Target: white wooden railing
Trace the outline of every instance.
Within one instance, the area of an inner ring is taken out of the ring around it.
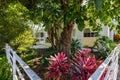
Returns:
[[[118,66],[118,55],[120,52],[120,43],[118,46],[117,44],[117,48],[116,46],[114,50],[113,49],[111,53],[105,60],[98,68],[88,80],[100,80],[101,76],[103,75],[105,71],[107,71],[105,76],[104,80],[117,80]]]
[[[6,45],[6,54],[8,61],[11,65],[13,74],[13,80],[25,80],[25,77],[24,79],[23,75],[20,70],[18,66],[17,67],[18,63],[22,68],[26,74],[30,79],[31,80],[41,80],[37,75],[36,73],[32,71],[30,67],[18,56],[14,50],[13,52],[13,50],[7,43]]]
[[[114,51],[113,49],[111,53],[105,60],[98,68],[88,80],[100,80],[100,79],[102,75],[103,73],[104,75],[104,73],[107,68],[106,76],[105,74],[105,79],[103,80],[117,80],[118,66],[118,55],[120,52],[120,44],[116,47],[115,47]],[[17,61],[23,69],[30,79],[31,80],[41,80],[30,68],[16,53],[17,52],[13,51],[11,47],[7,44],[6,45],[6,55],[9,63],[11,64],[12,68],[13,76],[13,80],[18,80],[17,72],[18,73],[19,77],[21,80],[25,80],[16,63]]]

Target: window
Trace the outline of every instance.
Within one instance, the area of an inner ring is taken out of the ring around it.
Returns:
[[[40,37],[44,37],[44,32],[40,32]]]
[[[91,29],[88,28],[84,29],[84,37],[97,37],[97,34],[99,34],[95,31],[91,31],[89,30]]]

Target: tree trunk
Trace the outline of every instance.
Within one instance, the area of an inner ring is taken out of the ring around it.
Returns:
[[[61,34],[61,43],[62,51],[66,54],[68,55],[66,56],[70,56],[71,52],[71,35],[73,30],[74,24],[74,23],[75,22],[72,21],[68,22],[68,23],[66,27],[65,26],[62,33]]]

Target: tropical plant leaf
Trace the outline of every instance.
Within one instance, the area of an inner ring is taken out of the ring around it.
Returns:
[[[102,7],[103,1],[104,0],[94,0],[95,6],[97,10],[100,9],[101,5]]]

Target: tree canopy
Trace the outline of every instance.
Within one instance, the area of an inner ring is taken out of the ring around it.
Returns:
[[[88,26],[89,26],[96,30],[101,28],[101,24],[103,24],[107,26],[111,27],[111,29],[115,27],[114,22],[113,24],[112,20],[117,18],[119,16],[120,6],[119,8],[120,3],[119,0],[48,0],[39,0],[38,5],[37,3],[38,16],[39,14],[38,18],[40,21],[40,22],[44,23],[47,31],[49,31],[49,35],[51,33],[50,38],[53,44],[52,44],[53,46],[58,45],[63,45],[62,48],[63,52],[68,53],[70,53],[70,51],[65,51],[68,50],[69,50],[71,46],[70,47],[71,39],[71,34],[73,29],[73,25],[75,22],[78,26],[78,29],[81,30],[82,30],[86,27],[85,22],[87,22]],[[57,31],[59,31],[59,29],[63,29],[62,30],[59,37],[55,37],[59,35]],[[70,46],[69,47],[69,48],[66,47]],[[56,42],[58,43],[53,43]],[[59,43],[61,44],[56,44]],[[59,41],[61,42],[58,42]],[[60,50],[60,47],[59,48]]]
[[[10,43],[15,41],[15,38],[16,40],[19,36],[23,35],[22,36],[26,34],[26,30],[30,32],[30,29],[28,25],[28,18],[29,16],[27,14],[29,10],[20,3],[18,2],[4,2],[4,1],[0,3],[0,7],[1,5],[0,10],[0,45],[1,43],[0,48],[4,48],[5,44],[6,43]],[[23,43],[26,42],[26,41],[23,42],[19,43],[20,44],[16,43],[11,44],[11,46],[16,45],[23,44],[21,43],[25,44]],[[27,40],[29,35],[29,37],[32,37],[32,33],[28,35],[26,35]],[[20,40],[25,40],[24,38]],[[28,45],[30,43],[29,41]],[[18,43],[19,41],[20,41],[19,39]]]
[[[7,37],[7,39],[3,39],[6,41],[4,42],[9,42],[6,40],[10,39],[6,36],[2,36],[7,34],[10,35],[10,34],[6,32],[7,33],[2,32],[2,30],[12,31],[13,30],[19,30],[17,26],[19,26],[20,29],[20,32],[24,31],[25,27],[28,27],[25,25],[27,20],[25,19],[33,20],[35,24],[36,23],[43,23],[46,29],[46,30],[49,34],[49,40],[51,41],[53,49],[54,48],[60,49],[64,52],[68,54],[72,52],[70,50],[71,46],[70,45],[71,41],[71,37],[72,31],[74,27],[74,23],[76,23],[78,25],[78,29],[81,30],[82,30],[85,28],[86,24],[91,27],[95,30],[99,30],[101,28],[101,24],[107,25],[108,26],[112,29],[114,28],[118,28],[119,30],[120,19],[119,21],[120,11],[120,1],[118,0],[14,0],[16,1],[8,0],[4,0],[0,5],[1,6],[2,6],[0,9],[1,13],[0,14],[1,15],[0,22],[0,28],[2,35],[1,39],[2,41],[3,37]],[[114,18],[117,23],[119,24],[115,25],[114,25],[113,21],[112,21]],[[11,36],[13,36],[16,34],[12,33],[11,32]],[[8,26],[13,26],[10,28],[8,28]],[[5,4],[10,4],[8,5],[3,6]],[[13,39],[15,38],[11,37],[9,38],[13,38]],[[3,27],[4,25],[4,29]],[[24,25],[24,29],[23,27]]]

